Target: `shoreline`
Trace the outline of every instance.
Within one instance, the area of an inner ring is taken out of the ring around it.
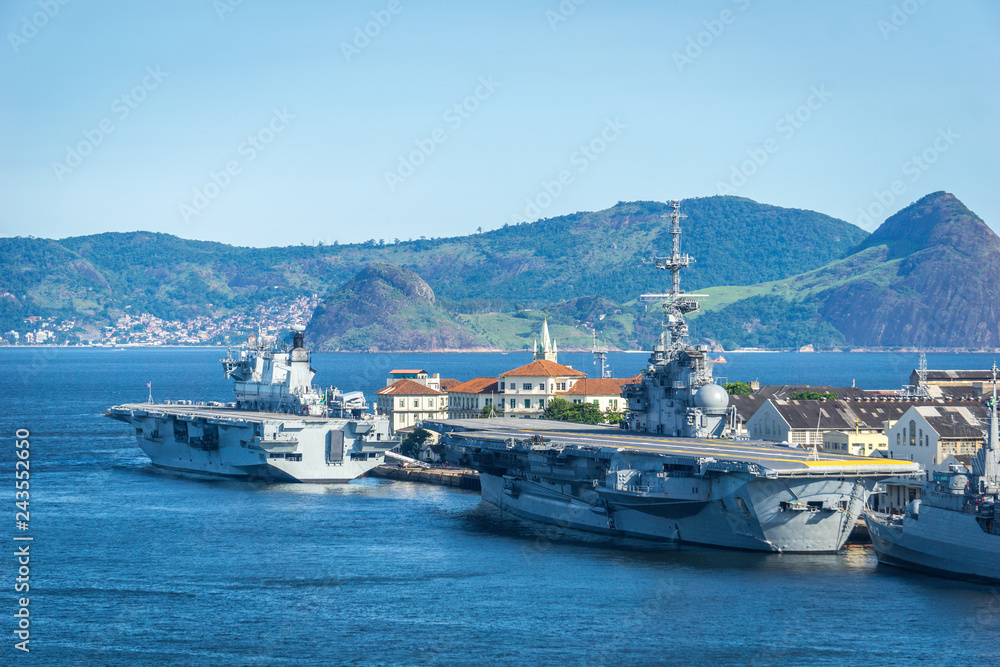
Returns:
[[[717,355],[734,354],[768,354],[791,353],[807,355],[814,354],[886,354],[917,354],[921,353],[938,354],[1000,354],[1000,348],[986,349],[951,348],[908,348],[860,348],[848,350],[818,350],[807,352],[791,349],[739,349],[708,353]],[[0,350],[23,349],[86,349],[103,350],[126,349],[216,349],[223,350],[240,347],[237,345],[159,345],[127,344],[111,346],[93,345],[0,345]],[[430,350],[346,350],[326,351],[314,350],[313,354],[500,354],[532,353],[530,349],[505,350],[495,348],[449,348]],[[652,350],[607,350],[612,354],[650,354]],[[591,348],[566,348],[559,351],[569,353],[593,353]]]

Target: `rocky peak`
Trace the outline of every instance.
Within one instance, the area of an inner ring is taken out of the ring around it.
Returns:
[[[980,257],[1000,251],[1000,239],[982,220],[951,193],[941,191],[929,194],[890,217],[872,234],[848,254],[853,254],[874,246],[887,246],[889,260],[906,257],[924,250],[937,249],[949,249],[968,257]]]

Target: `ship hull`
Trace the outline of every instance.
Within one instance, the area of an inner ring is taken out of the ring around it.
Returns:
[[[871,513],[867,517],[867,524],[879,563],[943,577],[995,584],[1000,582],[1000,535],[989,534],[982,530],[974,516],[924,505],[920,509],[919,520],[915,521],[908,517],[900,521],[891,521],[884,517]]]
[[[384,450],[388,443],[371,451],[353,430],[358,426],[354,421],[331,419],[291,419],[286,415],[266,415],[257,422],[238,411],[212,412],[202,409],[195,415],[175,407],[140,406],[123,406],[111,410],[108,415],[134,426],[138,445],[155,467],[181,472],[225,478],[237,478],[282,483],[345,483],[363,475],[384,462]]]
[[[795,553],[830,553],[838,551],[847,539],[861,509],[861,499],[843,510],[837,509],[834,499],[860,498],[854,481],[806,480],[784,481],[735,478],[721,481],[730,488],[710,502],[675,503],[665,504],[659,499],[644,505],[633,496],[606,496],[604,501],[583,493],[579,497],[562,492],[556,485],[481,472],[482,499],[519,518],[592,532],[657,541],[756,551]],[[793,511],[781,508],[782,498],[825,498],[827,510]]]

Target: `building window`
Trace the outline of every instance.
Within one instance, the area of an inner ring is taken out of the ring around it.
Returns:
[[[401,408],[405,408],[405,399],[400,399],[399,402],[399,407]]]
[[[415,408],[419,408],[419,399],[414,399],[413,403],[413,407]]]
[[[916,430],[915,421],[910,419],[909,426],[909,442],[910,446],[915,446]]]
[[[516,405],[516,400],[514,399],[510,399],[510,407],[511,409],[515,409]]]
[[[616,399],[611,399],[610,402],[610,406],[613,410],[617,410],[618,408],[618,400]]]
[[[556,384],[559,391],[565,391],[566,389],[566,383],[564,382],[560,382]]]
[[[532,384],[530,383],[522,383],[522,389],[525,390],[531,390],[532,388]]]
[[[529,404],[531,403],[530,399],[524,399],[524,408],[526,409],[530,409],[531,405]]]
[[[539,409],[544,409],[544,399],[539,399],[538,404]]]
[[[897,445],[898,447],[901,443],[901,435],[898,431],[897,433]]]
[[[505,382],[500,382],[499,386],[499,390],[501,391],[505,391]]]

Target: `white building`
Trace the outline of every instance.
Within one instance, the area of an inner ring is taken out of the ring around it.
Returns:
[[[448,415],[450,419],[456,419],[475,418],[480,416],[486,406],[493,406],[497,413],[503,413],[503,396],[499,393],[498,378],[478,377],[471,380],[447,388],[448,398]]]
[[[424,419],[447,419],[448,396],[437,389],[420,383],[412,379],[400,379],[377,391],[377,405],[378,411],[390,417],[390,429],[392,433],[405,429],[411,429]]]
[[[557,362],[557,350],[555,342],[550,338],[547,322],[543,321],[541,347],[536,341],[532,362],[501,374],[498,380],[498,391],[503,396],[505,416],[535,418],[540,417],[548,404],[555,396],[564,394],[571,389],[578,380],[585,378],[585,374]]]
[[[910,408],[887,431],[890,458],[919,462],[926,471],[945,471],[940,467],[949,456],[966,456],[976,454],[983,444],[988,421],[985,408],[977,403],[917,405]]]
[[[641,375],[631,378],[586,378],[577,380],[568,391],[559,394],[559,397],[574,403],[593,403],[603,412],[610,410],[624,413],[628,407],[628,401],[621,396],[623,385],[639,383]]]

